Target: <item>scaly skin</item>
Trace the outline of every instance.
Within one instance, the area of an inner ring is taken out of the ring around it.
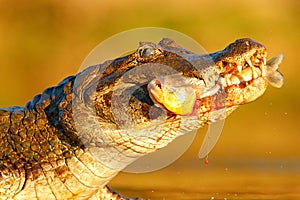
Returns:
[[[239,39],[221,51],[207,55],[197,55],[180,47],[173,41],[169,39],[163,39],[158,45],[148,42],[140,44],[140,48],[133,53],[99,65],[92,66],[75,76],[68,77],[57,86],[47,89],[23,107],[12,107],[0,110],[0,199],[126,199],[106,186],[109,181],[121,170],[140,156],[150,153],[165,146],[177,137],[190,131],[225,117],[219,111],[224,109],[228,115],[240,105],[253,101],[263,94],[267,86],[268,78],[280,86],[283,79],[276,67],[281,61],[276,62],[272,61],[272,66],[266,67],[266,50],[262,45],[249,39]],[[187,83],[187,90],[179,90],[173,79],[167,78],[170,73],[161,68],[164,64],[182,76]],[[181,95],[169,96],[170,88],[185,95],[187,101],[177,101]],[[132,75],[142,73],[159,81],[154,82]],[[159,74],[150,70],[143,70],[142,66],[160,69]],[[159,94],[166,94],[165,98],[159,98]],[[150,116],[149,111],[154,108],[155,112]],[[220,93],[225,99],[219,101]],[[259,73],[256,68],[264,68]],[[124,103],[123,96],[128,97]],[[172,109],[175,105],[180,108]],[[242,66],[244,71],[238,70]],[[126,73],[133,69],[133,73]]]

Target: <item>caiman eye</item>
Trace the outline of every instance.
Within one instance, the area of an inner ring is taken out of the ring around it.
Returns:
[[[155,49],[154,48],[149,46],[144,46],[146,47],[141,48],[139,51],[140,56],[144,58],[146,58],[154,54],[155,53]]]

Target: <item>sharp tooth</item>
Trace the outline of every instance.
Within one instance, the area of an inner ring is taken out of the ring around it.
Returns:
[[[241,83],[241,82],[237,76],[233,75],[231,76],[229,81],[230,81],[232,85],[235,84],[237,85]]]
[[[254,70],[252,76],[254,79],[258,77],[258,74],[256,70]]]
[[[255,63],[259,63],[260,61],[261,60],[257,59],[256,58]]]
[[[231,81],[230,80],[231,74],[227,75],[226,74],[225,78],[227,85],[228,86],[232,85]]]
[[[240,74],[239,72],[238,76],[240,77],[240,80],[244,81],[248,81],[252,80],[253,76],[253,71],[255,71],[251,68],[253,67],[249,68],[244,69]]]
[[[254,75],[255,68],[252,63],[250,59],[246,60],[250,67],[252,71],[252,78],[255,78]]]
[[[251,68],[253,65],[250,59],[247,59],[246,61],[249,65]]]
[[[238,72],[242,72],[242,68],[244,68],[240,65],[237,66]]]
[[[262,76],[266,76],[266,73],[265,66],[262,62],[260,65],[261,74]]]
[[[254,78],[258,78],[259,77],[261,73],[260,69],[256,68],[255,69],[253,75]]]
[[[259,66],[261,73],[262,76],[266,76],[266,59],[264,56],[262,62],[260,62]]]

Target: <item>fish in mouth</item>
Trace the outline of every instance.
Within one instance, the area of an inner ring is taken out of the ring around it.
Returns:
[[[263,94],[267,87],[268,83],[274,87],[278,88],[282,87],[284,80],[283,75],[278,71],[279,65],[282,61],[284,54],[280,54],[267,61],[266,57],[267,55],[266,48],[257,42],[247,38],[237,40],[233,43],[229,45],[221,52],[209,54],[214,62],[219,75],[218,80],[215,85],[207,90],[203,89],[205,84],[199,80],[183,78],[180,74],[161,77],[152,80],[148,85],[148,89],[151,99],[158,105],[163,107],[172,113],[182,115],[195,115],[200,109],[203,114],[203,110],[211,111],[213,106],[206,102],[211,102],[212,100],[220,90],[224,90],[225,104],[217,106],[215,104],[213,109],[227,108],[228,114],[239,105],[245,104],[253,101]]]

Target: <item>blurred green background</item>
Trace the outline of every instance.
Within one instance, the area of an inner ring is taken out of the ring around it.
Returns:
[[[208,1],[192,0],[188,1],[176,0],[143,0],[114,1],[92,0],[83,1],[75,0],[14,1],[0,0],[0,107],[15,105],[23,105],[33,97],[47,87],[55,85],[65,77],[76,73],[87,54],[99,43],[114,34],[133,28],[151,26],[169,28],[179,31],[195,39],[209,52],[220,50],[237,38],[249,37],[267,46],[269,58],[283,52],[285,57],[280,69],[285,77],[285,86],[281,89],[268,88],[267,92],[258,100],[235,111],[226,121],[221,138],[209,156],[209,164],[205,165],[197,157],[198,152],[206,129],[201,130],[190,149],[176,162],[169,167],[149,174],[130,174],[122,173],[113,180],[112,185],[126,194],[133,196],[141,196],[153,199],[222,199],[300,199],[300,133],[299,79],[300,69],[298,65],[300,40],[300,1],[296,0]]]

